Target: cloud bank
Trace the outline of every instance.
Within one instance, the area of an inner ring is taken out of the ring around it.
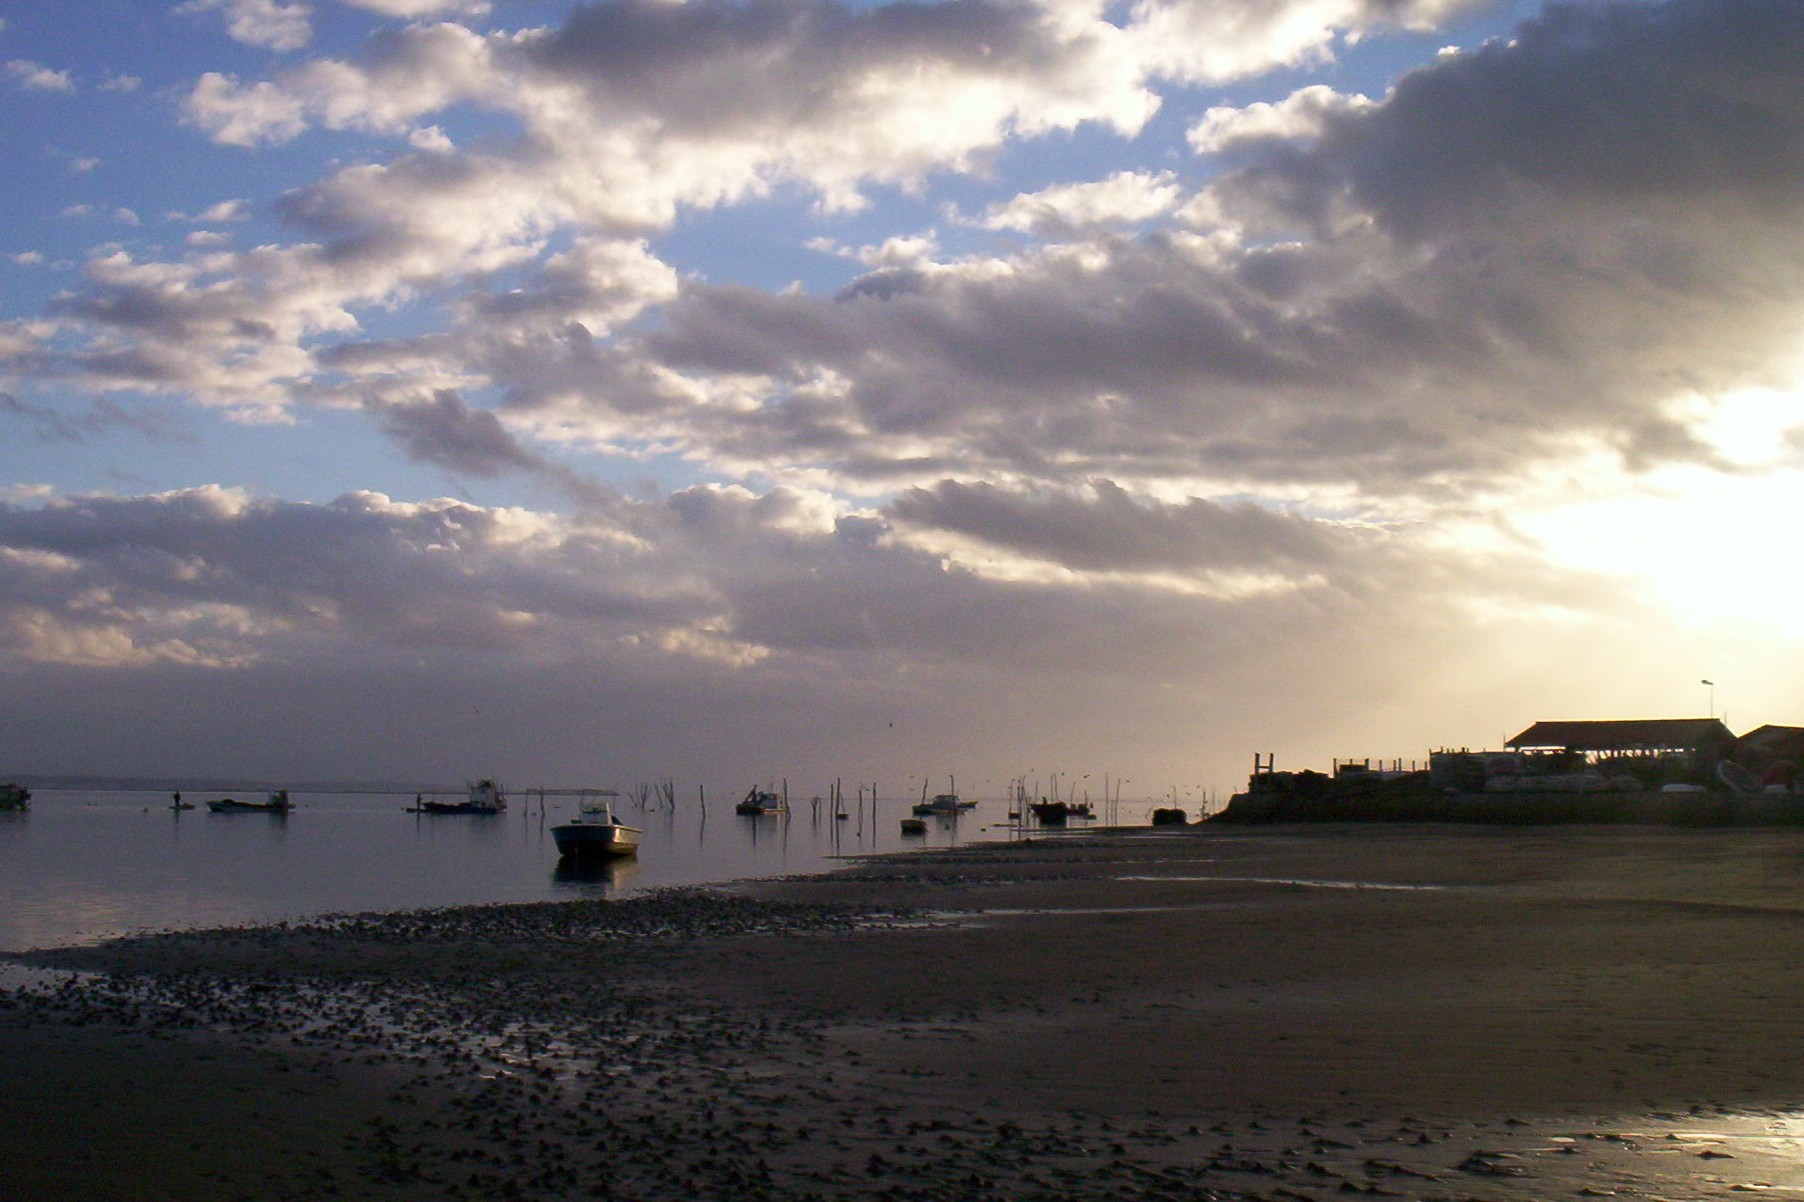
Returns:
[[[1274,726],[1319,751],[1337,737],[1421,737],[1420,709],[1505,727],[1472,679],[1508,682],[1514,707],[1558,679],[1580,707],[1634,702],[1655,667],[1605,667],[1580,686],[1561,670],[1637,647],[1658,616],[1617,582],[1552,557],[1513,517],[1593,478],[1630,490],[1666,471],[1795,473],[1804,421],[1780,430],[1762,461],[1732,457],[1711,418],[1739,391],[1796,386],[1804,323],[1804,12],[1785,0],[1555,4],[1501,37],[1439,55],[1361,95],[1312,82],[1256,102],[1222,102],[1219,85],[1301,76],[1396,30],[1432,30],[1469,13],[1452,0],[1138,3],[1121,12],[1076,0],[850,5],[817,0],[586,3],[543,27],[510,27],[507,5],[361,0],[385,25],[353,56],[313,56],[307,6],[218,1],[182,9],[278,56],[264,78],[202,72],[183,93],[188,133],[255,158],[329,139],[357,150],[281,194],[247,200],[239,181],[204,214],[210,237],[178,254],[138,241],[99,247],[42,313],[0,326],[6,421],[63,442],[133,427],[126,398],[199,405],[245,419],[302,421],[325,409],[359,414],[390,453],[459,481],[549,484],[559,506],[393,497],[374,487],[325,502],[290,501],[212,482],[154,494],[21,496],[0,509],[0,656],[61,696],[67,680],[241,678],[364,682],[371,705],[402,704],[367,664],[412,681],[542,680],[675,759],[698,753],[679,731],[650,736],[644,714],[709,713],[725,749],[787,731],[799,759],[916,757],[938,738],[998,771],[1050,742],[1180,764],[1197,746],[1244,748]],[[783,288],[677,269],[671,248],[689,227],[762,206],[831,232],[796,237],[837,280]],[[1027,155],[1163,138],[1172,156],[981,194]],[[920,732],[906,750],[866,746],[864,722],[891,709]],[[636,492],[597,471],[621,463],[666,476]],[[107,397],[79,417],[40,398],[57,389]],[[43,88],[43,67],[10,65],[17,86]],[[1716,653],[1772,660],[1772,639]]]

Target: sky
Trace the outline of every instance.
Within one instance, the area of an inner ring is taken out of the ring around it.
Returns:
[[[0,689],[0,771],[583,784],[872,781],[892,795],[956,774],[961,792],[998,794],[1015,775],[1187,800],[1232,791],[1261,752],[1285,769],[1499,744],[1537,719],[1722,716],[1736,732],[1804,715],[1804,6],[1793,0],[932,0],[0,0]]]

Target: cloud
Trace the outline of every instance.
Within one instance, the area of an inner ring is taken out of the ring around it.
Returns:
[[[488,13],[492,6],[489,0],[343,0],[347,5],[389,17],[412,20],[440,17],[479,16]]]
[[[27,60],[10,60],[5,65],[6,73],[21,90],[72,93],[76,90],[69,70],[54,70],[38,63]]]
[[[431,16],[478,15],[482,6],[398,3],[365,7],[415,22],[369,42],[362,60],[307,59],[258,81],[205,72],[184,99],[184,119],[222,143],[250,148],[277,147],[316,126],[395,142],[395,157],[366,156],[282,197],[272,209],[298,240],[235,253],[202,239],[185,261],[156,264],[109,251],[91,262],[84,292],[56,301],[69,373],[102,387],[187,389],[201,401],[268,415],[309,399],[359,403],[371,381],[314,370],[323,359],[344,366],[382,357],[357,353],[362,311],[435,299],[460,317],[459,327],[416,344],[409,355],[432,370],[412,388],[463,387],[493,363],[515,374],[502,385],[520,397],[569,403],[572,391],[518,376],[524,353],[548,341],[566,347],[573,322],[602,339],[633,314],[672,295],[669,268],[597,251],[670,227],[682,213],[800,189],[829,210],[861,207],[871,186],[917,186],[937,172],[978,170],[1007,142],[1092,126],[1132,135],[1159,105],[1129,34],[1083,7],[976,0],[962,5],[849,7],[822,0],[711,1],[674,7],[645,0],[582,6],[560,26],[491,34]],[[1169,178],[1126,174],[1106,181],[1065,185],[993,210],[988,219],[1011,228],[1085,230],[1157,216],[1172,202]],[[654,393],[696,391],[657,365],[623,363],[610,377],[635,382],[615,403],[644,408]],[[461,152],[436,123],[474,112],[498,133]],[[303,6],[224,6],[216,10],[248,21],[296,18]],[[1314,7],[1306,18],[1373,25],[1378,9]],[[527,286],[486,294],[488,280],[525,271]],[[1240,70],[1271,65],[1249,51]],[[1246,22],[1271,19],[1248,8]]]
[[[1188,132],[1189,144],[1200,154],[1216,154],[1238,146],[1266,144],[1277,142],[1299,143],[1319,138],[1331,116],[1369,109],[1373,102],[1362,96],[1345,96],[1323,85],[1313,85],[1297,90],[1277,103],[1258,102],[1242,107],[1212,106]]]
[[[492,413],[470,409],[455,392],[443,389],[424,402],[386,404],[379,409],[382,425],[412,459],[445,466],[476,476],[493,476],[507,470],[537,467],[542,462],[521,448]]]
[[[1259,73],[1275,66],[1324,61],[1332,58],[1337,40],[1395,27],[1432,28],[1460,10],[1475,7],[1471,0],[1298,0],[1275,4],[1262,0],[1135,0],[1128,29],[1150,72],[1185,82],[1219,82]]]
[[[417,648],[513,648],[532,655],[633,633],[659,620],[622,568],[632,546],[616,531],[513,510],[484,510],[450,501],[403,506],[377,494],[351,494],[323,507],[266,501],[224,488],[203,488],[136,498],[62,497],[35,507],[0,505],[0,550],[12,568],[0,590],[0,607],[14,631],[11,652],[36,661],[55,657],[65,635],[79,645],[134,649],[123,662],[169,658],[177,646],[223,667],[307,653],[318,638]],[[679,622],[695,603],[672,598],[663,622]]]
[[[700,485],[657,500],[614,499],[577,518],[446,500],[408,505],[368,492],[313,506],[213,488],[137,496],[0,500],[0,673],[39,701],[3,719],[10,737],[32,728],[51,763],[70,741],[54,730],[80,707],[70,690],[119,699],[166,698],[108,722],[120,741],[83,740],[90,762],[142,762],[142,737],[173,712],[206,752],[220,754],[247,729],[318,709],[350,717],[345,765],[382,757],[366,730],[391,712],[414,773],[490,754],[511,771],[506,743],[558,731],[536,772],[606,752],[610,770],[744,773],[784,749],[768,770],[833,774],[873,764],[892,777],[918,770],[923,755],[993,773],[1079,764],[1197,763],[1317,721],[1330,731],[1382,695],[1402,701],[1438,692],[1443,661],[1469,672],[1490,646],[1564,653],[1573,638],[1558,625],[1501,620],[1478,603],[1532,598],[1570,613],[1597,601],[1597,585],[1505,551],[1458,551],[1412,535],[1203,503],[1130,501],[1105,484],[1060,498],[943,480],[888,512],[853,512],[819,493]],[[981,572],[900,536],[902,527],[961,531],[1079,575]],[[1253,570],[1286,576],[1290,587],[1249,593],[1175,589],[1147,568],[1175,565],[1200,575]],[[894,721],[907,741],[874,745],[870,734]],[[1301,679],[1310,687],[1274,695],[1272,681]],[[981,732],[1016,731],[1006,747]]]
[[[1382,533],[1279,513],[1250,503],[1223,504],[1192,497],[1177,505],[1162,505],[1135,499],[1113,481],[1095,480],[1084,493],[1011,492],[991,484],[945,480],[929,488],[910,488],[899,495],[890,508],[897,519],[913,526],[968,535],[994,547],[1082,572],[1300,571],[1309,576],[1341,565],[1360,543],[1380,542]]]
[[[1249,157],[1185,204],[1182,227],[1077,246],[1031,246],[1011,256],[883,266],[832,298],[691,283],[662,313],[659,329],[604,356],[649,362],[663,377],[649,411],[665,436],[718,464],[827,472],[894,488],[942,471],[1072,485],[1094,476],[1215,493],[1247,488],[1343,490],[1381,507],[1447,501],[1604,448],[1633,470],[1669,461],[1721,462],[1681,400],[1758,383],[1796,348],[1804,251],[1794,234],[1804,207],[1804,15],[1784,3],[1752,1],[1560,8],[1513,39],[1418,69],[1381,102],[1360,106],[1317,94],[1239,122],[1218,114],[1211,127]],[[600,428],[616,428],[623,411],[599,388],[587,398]],[[1307,112],[1316,137],[1275,116]],[[581,416],[565,397],[559,413],[576,428]]]
[[[195,220],[205,222],[229,222],[245,220],[248,216],[247,202],[241,199],[231,199],[214,204],[202,212]]]
[[[1523,25],[1508,43],[1496,42],[1405,75],[1381,109],[1332,121],[1313,160],[1349,186],[1360,204],[1389,229],[1408,238],[1432,238],[1474,219],[1502,223],[1527,219],[1536,205],[1552,204],[1548,217],[1597,216],[1604,205],[1645,204],[1654,216],[1700,215],[1709,201],[1723,201],[1758,222],[1794,213],[1804,162],[1804,78],[1793,55],[1804,45],[1804,12],[1780,0],[1677,0],[1659,5],[1628,3],[1556,7]]]
[[[280,51],[299,50],[312,41],[311,7],[304,3],[283,4],[275,0],[187,0],[173,10],[176,14],[191,15],[212,12],[223,12],[229,36],[245,44]]]
[[[0,414],[23,420],[32,430],[39,442],[83,443],[118,429],[129,429],[154,440],[177,441],[189,438],[178,422],[166,413],[146,407],[127,406],[106,398],[95,400],[85,413],[72,414],[59,407],[26,402],[9,393],[0,392]]]
[[[279,144],[290,140],[306,129],[303,102],[263,81],[247,88],[231,77],[217,72],[209,72],[203,75],[185,101],[185,112],[188,118],[222,143],[248,147],[262,143]]]
[[[1162,216],[1176,207],[1182,194],[1172,172],[1150,173],[1121,171],[1099,181],[1057,185],[988,207],[980,223],[990,229],[1011,229],[1051,238],[1071,237],[1076,232],[1145,222]]]

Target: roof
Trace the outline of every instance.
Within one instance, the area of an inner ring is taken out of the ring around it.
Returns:
[[[1738,748],[1753,747],[1778,753],[1795,754],[1804,747],[1804,727],[1766,724],[1741,736],[1737,743]]]
[[[1720,720],[1691,718],[1583,721],[1541,721],[1506,742],[1509,747],[1559,748],[1580,751],[1641,751],[1685,749],[1725,745],[1734,742],[1734,735]]]

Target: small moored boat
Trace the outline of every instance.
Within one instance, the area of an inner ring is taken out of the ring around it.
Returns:
[[[468,814],[491,815],[498,814],[506,809],[507,802],[504,788],[492,779],[482,778],[469,785],[466,800],[453,802],[431,799],[418,799],[413,812],[440,814]]]
[[[741,815],[756,816],[789,812],[787,802],[777,793],[753,789],[735,806],[735,813]]]
[[[561,858],[575,860],[636,855],[643,830],[625,824],[612,812],[611,803],[615,793],[610,791],[583,799],[574,821],[552,826],[552,836]]]
[[[1041,825],[1052,826],[1062,826],[1071,818],[1091,819],[1095,817],[1094,809],[1089,802],[1073,803],[1062,801],[1043,801],[1030,804],[1030,809],[1036,819]]]
[[[278,789],[270,792],[265,800],[260,802],[227,798],[211,800],[206,803],[209,810],[216,813],[258,812],[285,815],[294,807],[286,789]]]
[[[926,796],[926,783],[923,783],[923,800],[912,807],[912,812],[917,816],[956,814],[976,807],[976,802],[962,800],[956,792],[955,781],[949,777],[949,791],[934,796],[929,800]]]

